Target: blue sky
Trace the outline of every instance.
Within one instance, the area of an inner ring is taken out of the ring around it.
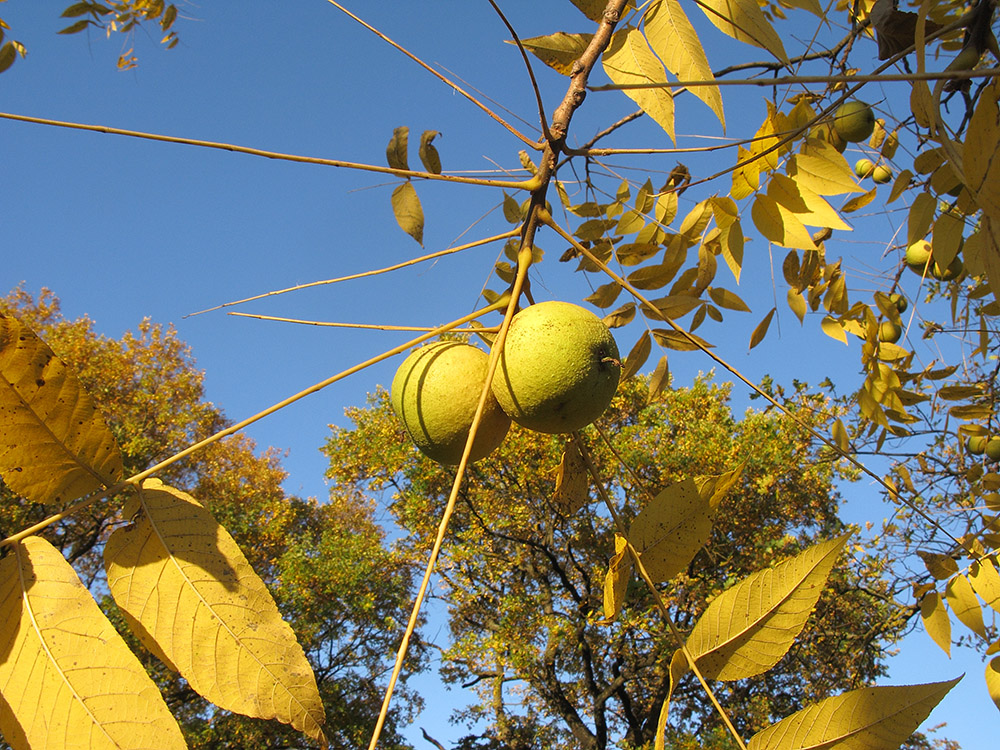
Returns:
[[[496,188],[417,184],[427,217],[424,251],[397,228],[388,205],[395,180],[374,174],[271,160],[221,151],[0,120],[2,288],[53,289],[70,318],[88,314],[102,333],[117,337],[144,318],[174,323],[206,374],[207,395],[235,421],[410,338],[410,334],[298,326],[213,313],[184,317],[206,307],[279,288],[376,268],[506,230]],[[167,53],[142,30],[130,41],[97,33],[57,37],[63,3],[17,1],[0,6],[13,37],[28,45],[28,56],[0,77],[0,110],[13,113],[224,142],[270,150],[382,165],[394,126],[408,125],[414,142],[422,130],[435,130],[445,170],[517,169],[520,143],[458,95],[323,1],[288,3],[245,2],[182,6],[179,47]],[[261,300],[235,309],[262,314],[340,322],[435,325],[472,311],[501,248],[495,244],[395,273]],[[486,2],[355,3],[368,21],[442,71],[450,71],[529,122],[524,131],[534,136],[535,104],[518,54]],[[794,378],[814,383],[828,375],[846,387],[856,377],[858,353],[817,334],[818,320],[807,320],[805,332],[785,307],[779,285],[779,316],[767,341],[748,354],[748,335],[774,302],[772,283],[785,252],[756,239],[747,246],[747,267],[740,285],[725,279],[754,309],[698,331],[753,381],[768,373],[787,386]],[[325,461],[318,451],[332,424],[344,424],[343,409],[391,379],[395,360],[368,369],[263,421],[248,431],[261,445],[287,449],[288,491],[323,498]],[[987,730],[998,725],[996,710],[986,694],[978,656],[947,658],[919,631],[903,644],[889,683],[938,681],[969,673],[929,720],[950,722],[946,733],[968,748],[985,747]],[[835,248],[864,289],[902,215],[879,209],[858,220],[860,231],[839,238]],[[503,2],[522,37],[592,28],[569,2]],[[581,299],[589,293],[588,280],[557,260],[566,244],[544,232],[537,241],[549,254],[532,273],[535,298]],[[430,709],[411,727],[412,742],[421,747],[420,726],[445,743],[464,732],[441,721],[447,707],[461,704],[460,691],[446,693],[432,674],[423,680]],[[593,92],[573,123],[577,143],[635,108],[626,96]],[[679,145],[705,145],[724,135],[706,107],[690,97],[678,103]],[[766,115],[761,90],[725,90],[731,136],[750,135]],[[712,161],[680,154],[609,162],[666,173],[681,159],[697,177],[732,162],[729,154]],[[714,64],[761,58],[693,16]],[[623,129],[612,145],[669,147],[669,139],[658,127],[640,122]],[[713,364],[700,354],[670,355],[675,382],[682,385]],[[851,521],[869,517],[876,493],[861,485],[845,489]],[[565,92],[566,80],[538,64],[536,68],[549,114]],[[870,94],[885,111],[906,105],[899,88]],[[132,45],[140,57],[137,70],[118,72],[114,60]],[[634,343],[639,330],[618,331],[622,350]],[[682,212],[707,194],[693,190],[682,199]],[[747,395],[736,388],[735,403],[743,409]],[[805,31],[816,22],[799,13]]]

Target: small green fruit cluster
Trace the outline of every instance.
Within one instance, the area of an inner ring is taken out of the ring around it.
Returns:
[[[990,460],[995,461],[1000,460],[1000,437],[978,436],[973,436],[967,440],[966,447],[970,454],[977,455],[981,455],[985,454]]]
[[[908,247],[905,254],[905,261],[908,268],[919,275],[923,275],[926,268],[929,275],[937,280],[948,281],[959,278],[964,270],[964,264],[959,254],[944,268],[937,263],[933,261],[932,256],[933,251],[931,243],[925,240],[918,240]],[[931,261],[928,267],[928,259]]]
[[[892,172],[890,168],[883,164],[877,164],[866,158],[862,158],[855,163],[854,172],[858,177],[863,179],[870,176],[875,183],[880,184],[884,184],[888,182],[892,179]]]
[[[470,456],[472,462],[488,455],[502,444],[512,420],[529,429],[547,434],[577,431],[594,421],[606,410],[617,389],[621,368],[617,346],[609,329],[597,316],[580,306],[556,301],[535,304],[518,313],[512,320]],[[488,372],[488,354],[471,345],[454,341],[440,341],[412,351],[396,372],[391,389],[391,405],[414,443],[425,455],[442,464],[459,464]]]
[[[885,320],[880,324],[879,331],[879,340],[888,343],[895,343],[901,338],[902,332],[901,326],[890,320]]]

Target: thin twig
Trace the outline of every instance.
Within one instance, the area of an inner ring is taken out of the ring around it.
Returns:
[[[437,71],[418,57],[369,24],[334,0],[326,0],[332,5],[373,33],[388,44],[405,55],[477,106],[498,123],[523,142],[534,149],[540,148],[540,144],[530,139],[507,122],[497,114],[455,83]]]
[[[29,123],[131,137],[149,140],[217,149],[278,160],[358,170],[424,180],[530,190],[536,185],[535,180],[517,181],[485,179],[400,169],[329,159],[277,152],[225,143],[116,128],[108,126],[94,125],[0,112],[0,118]]]
[[[460,246],[438,251],[390,266],[382,268],[335,278],[310,282],[279,290],[272,291],[230,302],[225,303],[183,316],[186,318],[264,298],[318,286],[330,284],[372,276],[397,270],[421,262],[437,258],[504,239],[508,239],[517,235],[517,229],[502,234],[482,239]]]
[[[369,324],[334,322],[291,318],[239,312],[229,312],[228,315],[256,319],[324,327],[353,328],[359,329],[389,331],[435,331],[438,329],[428,326],[402,326],[383,324]],[[497,331],[498,327],[485,327],[483,328],[460,328],[450,329],[451,333],[488,333]]]

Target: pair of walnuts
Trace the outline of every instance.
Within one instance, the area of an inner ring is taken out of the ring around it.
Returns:
[[[596,420],[606,409],[617,389],[621,367],[616,343],[608,328],[596,315],[581,307],[566,302],[552,301],[532,305],[514,316],[502,351],[469,459],[473,462],[490,454],[503,442],[512,421],[528,429],[545,433],[564,433],[578,430]],[[457,341],[439,341],[414,350],[398,368],[391,387],[391,405],[417,447],[430,458],[442,464],[459,464],[487,375],[489,355],[473,345]]]

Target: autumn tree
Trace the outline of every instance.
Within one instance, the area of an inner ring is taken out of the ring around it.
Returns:
[[[286,478],[277,449],[258,452],[251,439],[236,435],[161,473],[166,481],[204,501],[218,521],[230,532],[275,596],[284,617],[295,624],[296,634],[310,658],[333,729],[328,733],[332,747],[354,748],[362,743],[382,698],[376,683],[385,667],[386,654],[398,635],[398,622],[410,592],[410,571],[405,555],[388,547],[367,500],[357,493],[336,493],[322,502],[290,495],[281,487]],[[220,408],[205,399],[202,371],[198,370],[191,352],[173,328],[145,320],[118,340],[99,335],[89,317],[67,321],[54,294],[44,289],[37,299],[20,287],[0,300],[0,314],[17,317],[45,337],[59,356],[76,370],[104,414],[122,449],[127,472],[136,473],[229,424]],[[296,732],[281,725],[216,710],[153,656],[145,652],[143,660],[183,725],[191,748],[302,747]],[[102,553],[110,532],[130,520],[121,516],[123,496],[114,496],[41,532],[69,560],[127,634],[128,630],[107,590]],[[45,518],[52,509],[26,500],[2,484],[1,527],[4,536]],[[409,691],[392,718],[390,742],[402,747],[394,727],[420,702]],[[420,648],[414,652],[411,668],[419,670]]]
[[[484,721],[500,746],[606,748],[649,744],[667,687],[671,635],[639,582],[633,580],[623,616],[605,622],[602,601],[609,551],[614,549],[614,525],[585,480],[570,498],[555,492],[557,473],[567,438],[515,429],[497,453],[471,467],[439,568],[452,636],[442,668],[448,681],[475,687],[477,699],[464,718]],[[839,496],[833,485],[841,466],[825,458],[801,423],[780,412],[750,412],[738,419],[729,408],[729,388],[704,377],[692,385],[664,391],[661,398],[647,403],[647,380],[625,382],[601,425],[601,437],[590,435],[587,441],[623,516],[631,522],[658,489],[689,477],[738,471],[739,479],[719,508],[710,541],[663,594],[679,628],[689,630],[710,598],[755,570],[847,530],[838,517]],[[741,731],[749,734],[823,696],[869,683],[884,672],[884,654],[904,623],[887,604],[879,573],[886,561],[856,555],[839,565],[804,637],[763,681],[734,683],[719,696],[732,710]],[[333,493],[366,491],[387,502],[414,551],[429,547],[453,476],[409,446],[382,392],[366,408],[349,411],[354,427],[335,430],[326,446]],[[718,720],[700,687],[689,682],[674,690],[680,729],[704,738],[717,730]],[[838,408],[823,395],[811,395],[804,388],[787,399],[790,411],[815,429],[827,427]]]

